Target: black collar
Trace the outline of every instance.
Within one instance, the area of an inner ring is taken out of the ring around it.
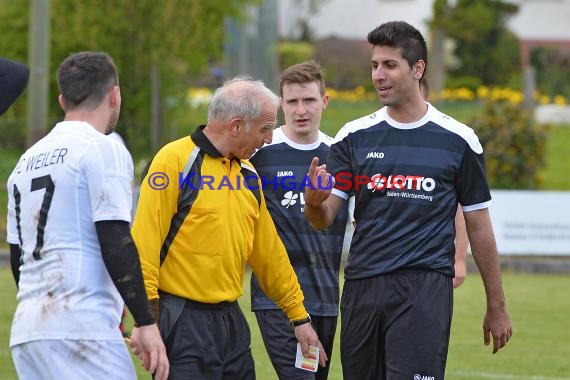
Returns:
[[[190,136],[193,142],[202,149],[209,155],[215,158],[225,158],[222,154],[212,143],[206,136],[203,131],[206,125],[199,125],[194,132]],[[237,157],[233,157],[232,160],[236,161],[238,164],[242,161]]]
[[[223,157],[222,155],[206,136],[203,131],[206,125],[199,125],[194,132],[190,136],[193,142],[202,149],[208,154],[213,157]]]

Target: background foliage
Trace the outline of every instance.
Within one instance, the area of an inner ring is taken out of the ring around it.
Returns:
[[[71,53],[86,50],[99,50],[108,52],[114,59],[119,71],[123,101],[121,115],[122,135],[134,151],[150,150],[151,86],[151,70],[157,70],[159,81],[157,90],[161,100],[159,105],[160,123],[170,125],[179,123],[178,114],[172,110],[184,102],[186,90],[194,78],[205,70],[210,61],[222,55],[225,38],[223,24],[226,17],[243,18],[242,10],[246,4],[259,2],[255,0],[171,0],[167,1],[143,0],[51,0],[50,104],[51,124],[63,116],[56,101],[58,92],[54,74],[59,63]],[[27,62],[28,51],[29,1],[0,0],[0,25],[11,25],[2,29],[0,47],[1,55]]]
[[[278,44],[279,64],[279,71],[281,72],[288,67],[295,64],[312,59],[314,56],[314,46],[312,43],[300,41],[284,41]]]
[[[476,132],[484,148],[488,179],[492,188],[497,189],[539,189],[542,181],[541,170],[545,164],[547,141],[549,127],[535,122],[532,113],[518,105],[507,101],[493,100],[486,100],[483,109],[469,124]]]
[[[450,81],[447,86],[452,85],[461,77],[478,78],[480,82],[476,84],[493,85],[520,85],[520,60],[518,39],[506,26],[507,17],[514,14],[519,10],[517,5],[498,0],[458,0],[455,6],[444,12],[441,8],[447,6],[447,0],[439,0],[434,3],[434,18],[431,22],[441,26],[446,30],[448,37],[455,41],[454,53],[457,60],[456,66],[449,68],[448,73]]]
[[[550,96],[562,95],[570,99],[570,50],[563,50],[550,47],[540,47],[532,50],[531,55],[531,63],[535,70],[536,75],[537,89],[542,92]]]
[[[223,65],[222,56],[225,41],[224,20],[229,17],[245,20],[244,5],[260,3],[260,0],[171,0],[167,2],[148,0],[51,0],[50,117],[50,126],[63,116],[56,101],[57,90],[54,73],[59,62],[71,52],[83,50],[105,50],[114,57],[120,73],[124,104],[118,128],[136,159],[152,156],[151,120],[158,119],[161,133],[159,145],[188,133],[194,126],[205,121],[205,113],[191,105],[189,95],[197,83],[205,83],[212,65]],[[520,76],[518,42],[505,25],[506,19],[518,10],[515,4],[497,0],[457,0],[452,8],[449,0],[435,0],[433,23],[444,28],[448,37],[455,41],[455,54],[459,65],[448,72],[448,85],[454,89],[443,93],[442,98],[448,102],[455,97],[465,101],[473,101],[482,87],[499,83],[519,83]],[[540,170],[543,163],[547,129],[534,124],[531,117],[520,110],[518,105],[488,102],[482,109],[475,100],[478,114],[472,125],[478,132],[486,150],[491,184],[498,188],[539,188],[541,184]],[[329,93],[338,94],[348,101],[329,108],[323,119],[323,127],[336,129],[353,117],[351,110],[359,111],[359,116],[377,108],[370,80],[369,58],[370,48],[366,40],[352,41],[334,37],[311,42],[310,22],[306,24],[307,30],[295,37],[297,41],[282,41],[278,46],[281,68],[314,57],[325,69]],[[28,49],[29,1],[0,0],[0,25],[10,25],[3,28],[0,49],[3,56],[27,62]],[[538,88],[545,94],[552,95],[570,91],[570,54],[556,49],[541,48],[534,51],[531,61],[537,70]],[[21,97],[0,121],[1,147],[23,149],[26,109],[25,97]],[[297,0],[295,4],[313,11],[326,5],[327,0]],[[158,95],[159,103],[153,117],[150,100],[152,94]],[[158,72],[158,84],[153,89],[151,78],[153,72]],[[354,101],[369,101],[372,96],[372,104],[357,105]]]

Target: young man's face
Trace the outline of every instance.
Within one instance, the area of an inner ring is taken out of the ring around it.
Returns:
[[[371,61],[372,65],[371,77],[379,98],[382,103],[386,106],[398,107],[411,100],[419,92],[418,81],[423,73],[423,66],[419,65],[420,61],[411,68],[406,60],[402,57],[400,49],[392,47],[375,45],[373,48]]]
[[[284,115],[287,132],[290,138],[304,142],[313,142],[317,140],[321,120],[321,116],[328,103],[328,95],[320,95],[319,85],[316,81],[308,83],[300,84],[289,83],[283,85],[281,103]]]

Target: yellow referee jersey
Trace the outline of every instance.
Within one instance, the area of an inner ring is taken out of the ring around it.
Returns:
[[[131,232],[140,256],[147,293],[150,299],[159,298],[158,290],[203,303],[214,303],[237,300],[241,295],[246,262],[250,263],[265,293],[283,309],[291,320],[303,319],[307,314],[303,304],[303,295],[285,249],[278,235],[265,203],[260,181],[249,161],[224,158],[203,133],[201,125],[190,137],[182,138],[166,145],[156,154],[141,185],[140,196]]]

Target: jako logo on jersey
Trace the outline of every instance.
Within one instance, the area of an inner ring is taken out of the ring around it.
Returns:
[[[276,175],[276,177],[284,177],[288,176],[293,177],[294,175],[292,171],[278,171]]]
[[[413,378],[415,380],[435,380],[435,377],[433,376],[427,376],[423,375],[423,376],[419,374],[415,374]]]
[[[381,174],[375,174],[370,178],[370,182],[366,185],[368,189],[374,191],[379,191],[387,189],[390,190],[421,190],[431,192],[435,187],[435,180],[432,178],[415,175],[390,175],[386,177]]]
[[[298,201],[301,206],[305,205],[304,198],[304,194],[303,192],[297,193],[292,192],[294,191],[289,191],[284,194],[284,197],[281,201],[281,205],[287,208],[290,206],[297,204]]]
[[[367,156],[366,157],[367,159],[372,158],[380,158],[380,159],[384,158],[384,153],[382,152],[368,152]]]

